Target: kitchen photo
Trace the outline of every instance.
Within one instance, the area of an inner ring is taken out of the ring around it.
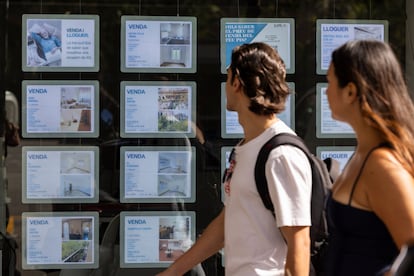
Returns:
[[[180,67],[187,68],[191,66],[191,23],[174,23],[170,22],[168,23],[161,23],[160,26],[160,67]]]

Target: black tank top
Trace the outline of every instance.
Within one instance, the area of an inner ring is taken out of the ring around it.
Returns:
[[[382,144],[372,149],[368,153],[354,182],[347,205],[337,202],[330,195],[327,204],[327,216],[330,236],[329,241],[327,264],[327,276],[343,276],[347,275],[358,276],[382,275],[383,271],[388,269],[398,254],[398,249],[385,225],[374,212],[351,207],[352,197],[367,160],[370,155],[374,150],[388,145]]]

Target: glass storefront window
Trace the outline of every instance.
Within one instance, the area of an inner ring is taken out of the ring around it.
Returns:
[[[0,88],[14,95],[19,109],[17,118],[22,137],[20,146],[7,148],[1,187],[7,191],[0,204],[8,207],[8,217],[0,225],[18,243],[16,268],[21,275],[70,275],[75,272],[84,275],[154,275],[185,251],[223,207],[221,181],[227,151],[242,138],[236,116],[225,111],[223,84],[225,80],[226,56],[235,45],[256,40],[265,41],[277,48],[289,66],[287,80],[293,92],[284,118],[316,154],[351,153],[356,143],[350,130],[328,119],[329,108],[324,104],[325,65],[329,60],[329,51],[342,41],[367,36],[388,41],[393,47],[402,65],[407,67],[407,78],[412,88],[412,54],[413,4],[409,1],[328,1],[324,0],[272,1],[213,1],[113,0],[23,1],[5,0],[0,2],[1,63]],[[203,269],[207,275],[223,275],[223,255],[219,252],[193,271]],[[151,232],[141,232],[128,224],[139,225],[145,222],[150,224]],[[0,103],[6,110],[9,103],[5,97]],[[146,236],[145,243],[141,243],[135,236]],[[347,28],[358,30],[358,34],[346,32]]]

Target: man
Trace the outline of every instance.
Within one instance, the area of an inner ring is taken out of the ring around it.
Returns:
[[[254,166],[259,151],[266,141],[276,134],[283,132],[294,132],[275,115],[284,110],[289,91],[285,78],[286,74],[285,65],[276,51],[265,43],[252,43],[236,47],[232,53],[231,64],[227,70],[226,93],[228,110],[237,112],[239,120],[244,132],[244,139],[235,147],[230,171],[228,171],[224,185],[226,194],[225,206],[222,211],[210,224],[194,245],[159,276],[181,275],[219,250],[224,246],[226,275],[246,276],[257,275],[283,275],[308,276],[310,263],[310,228],[311,168],[306,156],[300,149],[286,145],[277,147],[272,151],[266,164],[266,175],[272,200],[275,207],[275,216],[263,205],[254,181]]]

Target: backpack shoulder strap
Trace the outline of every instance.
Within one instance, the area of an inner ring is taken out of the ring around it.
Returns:
[[[266,162],[271,151],[278,146],[283,145],[291,145],[299,148],[306,154],[309,160],[310,153],[308,149],[301,138],[293,134],[287,133],[281,133],[274,136],[270,139],[264,144],[259,152],[256,162],[255,167],[255,180],[257,189],[260,195],[265,207],[271,211],[274,216],[274,209],[273,204],[271,200],[267,182],[265,172],[265,168]]]

